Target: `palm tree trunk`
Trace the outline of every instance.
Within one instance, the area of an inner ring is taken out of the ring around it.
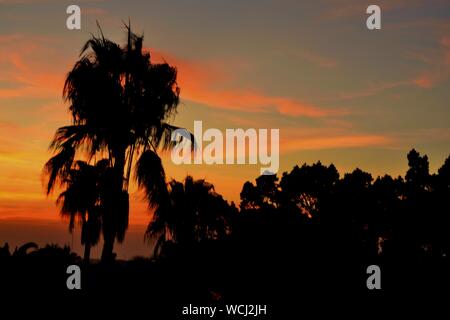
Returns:
[[[115,256],[113,252],[113,251],[115,239],[115,235],[110,233],[111,234],[104,234],[104,241],[101,258],[101,261],[105,263],[109,263],[115,260]]]
[[[91,236],[90,232],[91,232],[89,224],[87,218],[87,213],[82,215],[82,236],[81,234],[82,240],[82,244],[84,241],[84,255],[83,262],[85,265],[89,265],[91,246]]]
[[[104,243],[102,251],[101,261],[108,263],[114,261],[115,257],[113,251],[117,228],[117,219],[115,215],[114,211],[118,206],[117,202],[114,206],[109,208],[109,212],[106,213],[111,216],[107,217],[107,223],[104,219],[104,222],[108,226],[105,226],[103,237],[104,237]],[[114,167],[115,176],[114,187],[115,191],[115,195],[121,195],[123,188],[124,177],[125,161],[126,148],[125,146],[114,151],[113,152],[113,156],[115,160]],[[120,197],[116,196],[114,200],[119,202]]]
[[[84,250],[84,264],[88,265],[90,260],[91,244],[88,242],[86,242]]]

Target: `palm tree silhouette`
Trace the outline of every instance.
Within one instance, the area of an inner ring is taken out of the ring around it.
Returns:
[[[64,99],[68,102],[73,124],[58,129],[49,148],[56,154],[47,163],[45,172],[48,177],[47,193],[51,192],[72,167],[78,152],[86,151],[90,162],[100,156],[106,157],[112,170],[108,187],[108,196],[111,201],[106,201],[103,219],[103,229],[104,245],[102,253],[102,261],[110,261],[114,258],[113,249],[115,240],[122,242],[128,225],[129,203],[128,191],[132,169],[137,164],[139,168],[136,176],[139,181],[145,181],[149,188],[153,182],[154,187],[165,179],[158,151],[169,149],[176,144],[171,139],[172,132],[178,128],[169,124],[176,112],[179,101],[180,90],[176,82],[177,70],[166,63],[158,64],[151,63],[150,54],[143,51],[143,37],[133,33],[129,24],[127,30],[127,44],[123,47],[105,38],[99,26],[100,37],[92,36],[82,48],[81,56],[67,76],[63,92]],[[163,199],[151,196],[147,199],[152,203]]]
[[[202,179],[198,180],[194,180],[191,176],[187,176],[183,182],[173,180],[169,183],[167,188],[161,188],[160,196],[164,199],[163,205],[157,207],[154,213],[153,218],[147,229],[146,235],[149,237],[156,237],[155,255],[157,255],[168,241],[184,245],[190,245],[205,240],[213,240],[222,239],[231,232],[231,219],[237,210],[233,205],[229,205],[227,201],[220,195],[214,191],[214,186]]]
[[[99,240],[101,228],[101,216],[102,208],[101,193],[99,189],[101,184],[99,183],[102,173],[105,169],[106,161],[100,161],[94,166],[90,165],[83,161],[76,161],[74,168],[70,169],[62,182],[65,186],[65,190],[58,197],[57,202],[61,207],[60,209],[61,215],[69,218],[69,231],[73,232],[75,221],[80,220],[82,229],[81,234],[81,243],[85,246],[84,257],[84,263],[89,264],[91,246],[95,246]]]

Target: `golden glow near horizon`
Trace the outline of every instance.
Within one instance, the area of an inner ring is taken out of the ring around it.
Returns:
[[[155,61],[165,61],[177,67],[182,101],[174,123],[192,130],[194,121],[200,119],[207,128],[280,128],[280,173],[305,162],[335,163],[341,174],[359,167],[376,175],[387,173],[393,175],[404,174],[407,165],[406,154],[413,146],[430,157],[431,170],[436,171],[450,151],[450,121],[448,112],[450,67],[450,4],[446,1],[412,1],[402,0],[378,1],[383,11],[383,29],[372,32],[365,28],[365,7],[358,0],[301,2],[285,1],[206,2],[192,1],[156,1],[151,4],[114,1],[81,1],[82,29],[69,31],[65,26],[67,1],[0,1],[0,219],[59,219],[53,197],[46,198],[41,183],[41,169],[50,155],[47,148],[51,138],[57,128],[71,122],[61,95],[64,78],[76,60],[83,44],[96,29],[95,20],[99,21],[106,36],[120,43],[124,42],[124,28],[121,21],[131,16],[133,30],[145,33],[145,44]],[[206,179],[227,199],[238,202],[243,183],[259,176],[259,165],[175,166],[165,154],[164,161],[168,178],[183,179],[187,174]],[[150,216],[141,194],[132,192],[131,224],[146,224]]]

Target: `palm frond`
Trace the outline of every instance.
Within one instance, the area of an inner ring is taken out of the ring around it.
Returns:
[[[59,181],[60,183],[66,179],[74,160],[75,150],[70,146],[64,146],[60,151],[60,152],[48,160],[44,167],[43,172],[44,176],[48,178],[46,185],[46,191],[47,195],[51,193],[54,188],[56,183]]]
[[[150,207],[153,208],[158,205],[163,205],[167,200],[167,193],[168,195],[165,173],[161,159],[153,150],[146,150],[140,157],[137,162],[135,176],[136,176],[139,187],[144,189]]]
[[[152,137],[155,141],[155,145],[161,148],[162,151],[171,150],[176,146],[186,140],[190,141],[191,149],[194,150],[195,146],[195,139],[193,134],[187,130],[183,128],[172,125],[165,122],[162,122],[160,127],[156,131],[154,136]],[[173,135],[176,131],[177,133],[176,139],[172,139]]]

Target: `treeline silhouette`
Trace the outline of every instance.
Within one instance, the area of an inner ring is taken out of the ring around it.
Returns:
[[[43,175],[46,194],[60,190],[57,202],[61,215],[68,218],[70,232],[76,223],[81,224],[81,241],[85,248],[83,259],[71,253],[69,248],[50,245],[40,249],[32,243],[11,252],[6,244],[0,250],[0,290],[7,292],[58,292],[85,297],[124,295],[141,292],[161,310],[165,306],[199,302],[206,303],[225,302],[270,304],[298,297],[340,293],[347,290],[364,296],[378,294],[366,288],[366,267],[376,263],[382,270],[382,292],[438,292],[448,285],[450,239],[449,235],[450,157],[434,175],[429,172],[428,157],[412,150],[407,154],[408,169],[404,177],[376,177],[359,169],[341,176],[333,165],[315,164],[298,166],[281,175],[263,175],[243,185],[239,207],[223,199],[209,182],[188,177],[183,181],[167,181],[159,152],[175,147],[170,135],[178,128],[170,124],[178,108],[180,91],[176,81],[177,69],[165,63],[155,64],[143,49],[143,37],[135,35],[127,24],[127,42],[121,46],[105,38],[99,27],[100,35],[91,37],[82,49],[81,56],[67,76],[63,92],[73,122],[58,129],[50,145],[53,155],[44,166]],[[129,185],[133,179],[144,192],[149,206],[154,212],[145,236],[156,241],[155,251],[146,258],[117,261],[114,252],[114,244],[125,240],[129,216]],[[69,292],[66,287],[66,267],[71,264],[82,265],[82,290]],[[90,262],[90,250],[103,237],[103,249],[100,263]]]
[[[382,273],[382,293],[406,292],[437,293],[448,285],[450,242],[449,226],[450,156],[435,174],[430,174],[427,156],[412,150],[407,155],[409,168],[404,177],[393,178],[388,175],[374,179],[370,174],[359,169],[341,176],[332,164],[328,166],[319,162],[309,165],[296,166],[281,176],[264,175],[242,186],[240,209],[222,198],[208,182],[187,177],[183,182],[171,181],[167,190],[171,205],[169,216],[156,214],[148,228],[147,236],[158,235],[155,250],[148,258],[138,257],[129,261],[91,263],[83,266],[83,290],[78,294],[87,295],[99,292],[137,292],[150,288],[146,295],[162,303],[177,304],[199,301],[212,303],[230,301],[267,303],[301,293],[310,295],[346,291],[367,295],[372,294],[366,287],[366,268],[373,264],[380,266]],[[7,245],[0,249],[0,263],[3,288],[18,288],[38,291],[45,290],[66,291],[66,267],[71,264],[83,265],[81,258],[70,252],[69,247],[61,248],[54,245],[39,249],[31,242],[11,253]]]

